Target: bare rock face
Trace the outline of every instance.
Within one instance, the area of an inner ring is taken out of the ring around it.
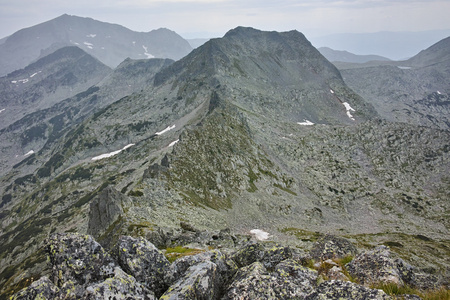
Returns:
[[[324,260],[332,258],[343,258],[347,256],[352,256],[356,255],[357,251],[356,247],[349,241],[344,238],[331,235],[328,234],[315,243],[310,253],[313,259],[317,259]]]
[[[142,238],[137,239],[127,236],[122,236],[119,240],[115,251],[120,265],[127,273],[135,277],[137,281],[147,286],[150,290],[154,291],[156,296],[161,296],[167,287],[164,281],[164,275],[167,271],[170,265],[169,261],[166,258],[152,243]]]
[[[112,187],[109,186],[104,189],[91,201],[90,206],[88,229],[88,234],[92,235],[97,238],[107,230],[109,226],[113,224],[123,213],[123,209],[129,201],[124,195],[120,193]]]

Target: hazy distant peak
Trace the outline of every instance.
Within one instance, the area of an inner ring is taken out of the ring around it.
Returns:
[[[408,60],[408,63],[418,66],[426,66],[436,64],[450,59],[450,36],[443,39],[424,50],[420,51],[417,55]]]
[[[328,47],[320,47],[318,49],[323,56],[332,62],[344,62],[359,63],[363,63],[371,61],[390,61],[390,59],[382,56],[376,55],[359,55],[351,53],[347,51],[337,50],[332,49]]]

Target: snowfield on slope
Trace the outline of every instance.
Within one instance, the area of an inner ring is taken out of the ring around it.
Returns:
[[[95,161],[98,160],[111,157],[116,155],[125,150],[136,144],[129,144],[122,148],[122,149],[111,152],[110,153],[102,154],[98,156],[92,158],[91,160]]]

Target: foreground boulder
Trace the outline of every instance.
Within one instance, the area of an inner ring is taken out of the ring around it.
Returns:
[[[226,300],[237,299],[305,299],[305,297],[314,293],[317,276],[317,272],[308,269],[301,266],[293,261],[286,261],[279,264],[275,267],[275,272],[269,272],[262,263],[256,262],[239,270],[231,283],[222,299]]]
[[[52,266],[52,270],[50,279],[59,287],[61,287],[68,282],[72,282],[76,285],[85,286],[90,283],[101,281],[114,276],[114,270],[116,264],[109,254],[103,248],[103,247],[90,236],[73,233],[57,234],[51,236],[46,242],[47,244],[46,249],[50,262]]]
[[[336,258],[343,258],[349,256],[353,256],[357,254],[357,250],[355,246],[351,242],[344,238],[328,234],[318,240],[313,246],[310,252],[311,257],[317,260],[324,260]]]
[[[138,283],[135,278],[127,274],[119,268],[115,268],[115,276],[104,281],[100,283],[95,284],[86,288],[84,296],[85,299],[128,299],[151,300],[156,300],[156,299],[153,293],[145,287]]]
[[[59,288],[53,284],[53,282],[47,277],[45,276],[34,282],[28,287],[20,291],[10,298],[13,300],[21,300],[42,299],[56,299],[59,294]]]
[[[161,296],[168,287],[164,280],[164,276],[168,269],[169,269],[170,263],[160,250],[159,250],[150,242],[143,238],[134,238],[127,236],[121,236],[115,250],[119,264],[123,269],[126,272],[134,277],[139,282],[146,285],[151,290],[155,293],[156,296]]]
[[[216,264],[209,261],[206,261],[189,267],[184,276],[174,283],[160,299],[169,300],[178,300],[191,299],[206,300],[219,299],[220,284],[219,279],[220,278],[218,273]]]
[[[350,282],[341,281],[337,280],[332,280],[330,281],[326,281],[320,284],[317,288],[317,294],[311,295],[305,299],[312,300],[330,300],[341,299],[364,300],[382,300],[393,299],[384,292],[385,291],[374,289],[370,289],[360,285]]]
[[[361,284],[366,285],[380,283],[402,285],[404,284],[399,271],[395,262],[391,257],[389,248],[385,246],[379,246],[373,250],[363,252],[355,257],[351,262],[346,265],[347,269],[351,276],[357,279]]]

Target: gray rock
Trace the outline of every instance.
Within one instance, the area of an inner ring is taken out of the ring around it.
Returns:
[[[16,294],[11,297],[12,300],[22,300],[43,299],[55,299],[59,292],[59,288],[53,284],[53,283],[48,277],[44,276],[38,280],[34,282],[28,287],[20,291]]]
[[[169,261],[165,257],[162,252],[157,249],[153,244],[143,238],[134,238],[127,236],[120,237],[115,249],[119,264],[127,273],[135,277],[137,281],[143,284],[155,293],[159,298],[166,289],[168,287],[164,281],[164,275],[167,271],[170,265]]]
[[[123,207],[125,207],[129,204],[129,200],[124,195],[120,193],[112,187],[108,186],[101,191],[98,195],[94,197],[90,204],[89,220],[87,233],[97,238],[107,230],[109,226],[113,224],[123,213]]]
[[[356,256],[351,262],[346,265],[348,271],[350,275],[358,280],[362,284],[366,285],[376,283],[393,283],[399,285],[403,285],[404,283],[398,270],[397,265],[394,260],[390,256],[390,251],[388,247],[384,246],[380,246],[370,251],[365,251]]]
[[[350,299],[355,300],[370,300],[393,299],[382,290],[370,289],[360,285],[350,282],[341,281],[337,280],[332,280],[330,281],[326,281],[320,284],[317,289],[317,294],[312,294],[305,299],[312,300],[314,299],[321,300]]]
[[[399,274],[404,283],[409,285],[412,286],[417,286],[417,282],[414,268],[410,265],[401,259],[396,259],[395,262]]]
[[[275,273],[269,273],[262,263],[256,262],[246,267],[240,269],[236,274],[233,281],[226,291],[223,300],[234,299],[303,299],[314,292],[314,280],[310,281],[315,276],[314,272],[295,264],[293,261],[287,261],[277,265]]]
[[[332,258],[343,258],[347,256],[352,256],[356,255],[357,251],[356,247],[349,241],[347,239],[328,234],[327,234],[316,242],[313,246],[310,253],[312,257],[317,260],[324,260]]]
[[[263,259],[266,254],[266,253],[265,249],[263,245],[259,243],[250,243],[245,246],[234,253],[232,254],[231,259],[236,263],[238,267],[244,267],[249,265],[255,262],[260,261]]]
[[[289,247],[277,245],[275,245],[275,246],[265,251],[265,254],[261,262],[262,262],[265,267],[269,269],[273,269],[278,263],[287,259],[292,258],[292,249]]]
[[[114,276],[114,269],[116,265],[108,253],[106,253],[99,243],[94,240],[91,236],[72,233],[54,234],[47,240],[46,250],[49,256],[49,260],[52,265],[51,279],[60,287],[68,282],[72,282],[76,285],[85,285],[94,282],[101,281],[107,278]]]
[[[186,274],[186,272],[190,267],[200,263],[208,261],[212,262],[216,265],[218,274],[222,281],[226,282],[235,274],[238,268],[234,261],[230,259],[224,254],[217,250],[210,251],[201,253],[191,256],[185,256],[180,258],[173,262],[167,270],[164,278],[166,283],[170,285],[177,281]]]
[[[160,299],[168,300],[183,299],[194,299],[203,300],[218,299],[219,295],[219,278],[216,265],[210,261],[206,261],[192,266],[186,271],[185,275],[174,284],[164,293]]]
[[[147,289],[137,282],[135,278],[127,274],[119,268],[115,268],[115,276],[107,279],[103,282],[87,287],[84,296],[85,299],[128,299],[151,300],[156,300],[152,292]]]

